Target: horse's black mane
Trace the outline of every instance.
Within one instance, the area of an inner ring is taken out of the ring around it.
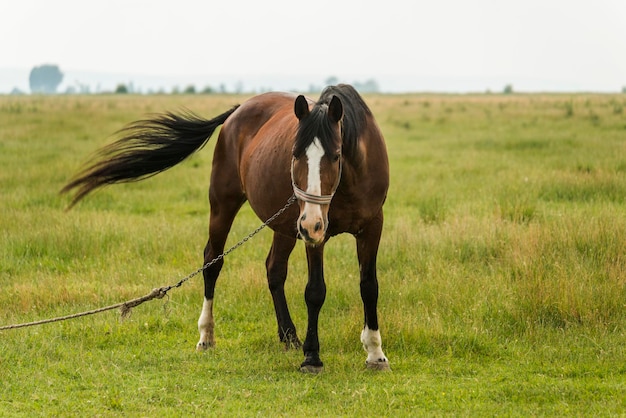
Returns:
[[[327,115],[329,102],[336,95],[341,101],[344,113],[342,121],[342,153],[347,158],[354,156],[358,148],[358,139],[366,127],[367,117],[372,113],[359,94],[352,86],[344,84],[326,87],[321,94],[319,99],[312,109],[309,115],[300,122],[293,150],[294,155],[297,159],[303,155],[306,149],[315,137],[319,138],[326,155],[332,155],[336,152],[333,141],[335,134]]]

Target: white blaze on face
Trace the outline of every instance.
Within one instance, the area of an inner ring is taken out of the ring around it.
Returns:
[[[308,172],[307,177],[307,185],[306,192],[314,195],[321,196],[322,192],[321,187],[321,161],[325,154],[324,150],[318,138],[315,138],[311,144],[307,147],[305,152],[307,159]],[[315,242],[320,242],[324,239],[326,226],[325,224],[321,206],[316,204],[305,202],[301,216],[300,226],[307,231],[309,239]]]
[[[307,192],[311,194],[321,195],[321,160],[325,153],[317,136],[312,143],[307,147],[306,152],[308,166],[307,187]]]

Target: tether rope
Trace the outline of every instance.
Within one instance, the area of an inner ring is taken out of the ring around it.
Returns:
[[[0,331],[27,327],[62,321],[87,316],[119,308],[122,318],[127,317],[133,308],[146,302],[155,299],[160,299],[166,296],[169,290],[179,287],[193,277],[199,274],[217,262],[221,260],[233,251],[241,246],[267,226],[284,212],[296,201],[296,196],[292,195],[284,206],[277,212],[256,229],[230,248],[207,263],[200,268],[186,276],[178,282],[176,284],[153,289],[149,294],[124,302],[92,310],[59,317],[41,320],[25,323],[0,326]]]

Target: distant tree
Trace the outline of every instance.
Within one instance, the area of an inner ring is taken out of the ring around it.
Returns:
[[[626,95],[626,87],[625,85],[622,89],[622,93],[625,93]]]
[[[205,86],[201,92],[203,94],[212,94],[216,91],[210,86]]]
[[[74,85],[67,86],[65,90],[65,94],[90,94],[91,92],[90,86],[82,83],[77,80]]]
[[[119,84],[118,84],[115,90],[115,94],[128,94],[129,92],[128,88],[125,84],[121,83]]]
[[[184,91],[185,94],[196,94],[196,89],[194,85],[190,85],[186,87]]]
[[[326,86],[336,85],[339,83],[339,79],[335,76],[329,76],[325,81]]]
[[[378,82],[374,79],[370,79],[364,82],[354,82],[353,84],[355,88],[356,89],[360,92],[365,93],[375,93],[379,92],[379,87]]]
[[[78,81],[77,80],[76,85],[77,91],[81,94],[89,94],[91,93],[91,89],[89,85],[87,84],[82,83]]]
[[[29,80],[30,88],[32,93],[50,94],[54,94],[61,83],[64,76],[57,65],[52,65],[47,64],[35,67],[30,71]]]
[[[504,88],[503,90],[503,94],[512,94],[513,92],[513,86],[511,84],[507,84]]]
[[[308,91],[306,92],[311,93],[317,93],[321,91],[323,89],[317,85],[313,84],[309,84]]]

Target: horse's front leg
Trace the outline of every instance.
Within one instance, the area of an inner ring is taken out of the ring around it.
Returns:
[[[364,348],[367,352],[366,366],[370,369],[379,370],[389,370],[390,368],[388,360],[382,349],[382,343],[379,328],[377,312],[378,290],[378,285],[376,268],[377,254],[382,230],[383,220],[382,209],[378,216],[374,219],[356,236],[357,246],[357,253],[359,261],[360,271],[360,290],[362,299],[364,306],[364,327],[361,333],[361,341]]]
[[[315,247],[307,246],[306,249],[308,265],[308,280],[305,291],[305,301],[307,306],[308,322],[306,337],[303,345],[304,357],[305,357],[300,369],[302,372],[315,373],[320,373],[323,369],[323,364],[319,356],[318,319],[321,308],[325,300],[326,292],[323,270],[323,256],[324,244]]]

